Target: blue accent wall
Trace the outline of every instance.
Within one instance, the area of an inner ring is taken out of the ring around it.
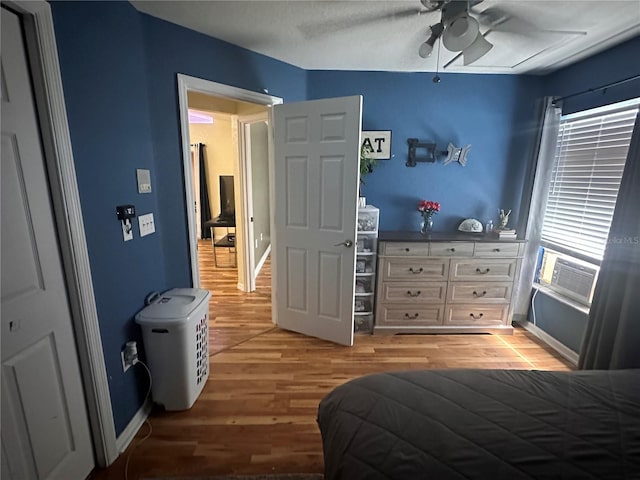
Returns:
[[[138,340],[143,355],[140,330],[134,321],[135,314],[144,307],[144,299],[149,292],[191,285],[181,152],[176,73],[182,73],[259,92],[264,89],[289,101],[306,99],[306,71],[140,13],[127,2],[93,2],[51,2],[77,176],[116,432],[120,434],[143,402],[148,383],[144,369],[135,367],[127,372],[122,371],[120,352],[127,340]],[[138,214],[154,212],[157,233],[141,238],[134,218],[134,240],[124,243],[114,207],[122,204],[134,204]],[[135,168],[151,169],[153,194],[137,194]]]
[[[93,280],[103,348],[117,433],[121,433],[143,401],[147,386],[146,374],[139,366],[123,373],[120,352],[126,341],[134,339],[141,343],[140,331],[134,322],[134,316],[144,305],[144,298],[151,291],[164,289],[168,285],[162,260],[165,256],[163,248],[163,216],[157,203],[160,192],[154,160],[147,91],[146,63],[140,16],[127,2],[52,2],[52,6],[72,145]],[[116,217],[116,205],[134,204],[138,214],[153,212],[157,226],[157,233],[140,239],[137,219],[133,219],[134,239],[125,243],[119,221]],[[137,194],[136,168],[151,168],[153,194]]]
[[[441,83],[432,83],[433,73],[356,72],[338,71],[310,71],[308,75],[308,98],[313,99],[363,94],[363,130],[392,130],[392,159],[379,161],[373,173],[366,176],[362,191],[369,203],[381,208],[380,225],[382,230],[416,230],[421,217],[416,208],[420,199],[440,201],[442,210],[435,218],[434,231],[453,232],[464,218],[473,217],[484,223],[489,219],[497,220],[498,208],[513,209],[510,226],[517,220],[525,167],[531,156],[531,130],[534,113],[534,102],[539,93],[539,78],[527,76],[441,74]],[[408,156],[407,138],[416,138],[422,141],[435,141],[438,150],[446,150],[449,141],[458,147],[471,144],[467,165],[434,163],[420,163],[412,168],[405,166]]]
[[[603,52],[548,75],[543,78],[545,95],[566,96],[598,87],[640,74],[640,36]],[[639,97],[640,93],[640,80],[636,79],[604,90],[574,97],[566,100],[563,105],[563,115]]]
[[[556,299],[540,290],[536,295],[533,302],[535,309],[535,319],[533,309],[529,309],[528,321],[532,323],[553,337],[561,343],[575,352],[579,352],[581,344],[584,334],[588,317],[583,312]]]

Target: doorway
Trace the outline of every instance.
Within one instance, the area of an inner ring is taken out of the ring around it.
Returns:
[[[207,111],[220,116],[220,120],[230,118],[231,140],[230,156],[236,157],[232,170],[235,206],[235,219],[233,231],[222,230],[225,236],[232,232],[237,255],[238,289],[249,292],[256,287],[251,280],[255,277],[255,264],[250,257],[256,244],[249,236],[254,229],[250,229],[252,208],[248,201],[250,194],[246,194],[250,184],[247,179],[247,161],[243,144],[244,128],[240,126],[240,120],[257,114],[267,116],[267,107],[282,103],[282,99],[226,85],[178,74],[178,86],[180,114],[182,133],[183,159],[186,203],[197,207],[193,186],[194,172],[192,166],[190,128],[188,113],[189,108],[201,111]],[[196,214],[195,209],[188,208],[187,215],[190,242],[192,282],[195,287],[200,285],[198,254],[198,243]],[[210,185],[219,185],[220,177],[214,178],[205,172]],[[219,201],[219,193],[216,189],[211,195],[213,202]],[[212,234],[215,243],[217,226]],[[212,216],[222,212],[212,211]],[[213,189],[209,185],[209,193]]]
[[[267,108],[263,105],[224,98],[195,91],[187,91],[188,120],[188,131],[190,147],[191,189],[194,199],[195,224],[192,232],[198,243],[197,254],[213,257],[213,267],[222,271],[233,270],[237,278],[237,288],[244,292],[251,292],[256,290],[256,277],[270,252],[270,227]]]

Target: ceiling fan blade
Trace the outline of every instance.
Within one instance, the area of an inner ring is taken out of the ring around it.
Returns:
[[[494,6],[481,10],[477,7],[473,9],[472,13],[482,26],[489,30],[497,32],[502,32],[525,35],[531,35],[542,32],[581,35],[587,34],[586,32],[577,30],[564,30],[548,29],[542,28],[529,20],[509,9],[503,6],[499,7]]]
[[[310,22],[298,25],[297,27],[304,37],[311,38],[330,34],[348,30],[355,28],[368,27],[385,22],[391,22],[413,17],[428,13],[428,9],[417,7],[400,10],[381,12],[360,13],[341,19],[330,19],[314,22]]]

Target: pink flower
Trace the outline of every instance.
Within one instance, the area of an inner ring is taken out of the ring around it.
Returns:
[[[423,200],[421,200],[418,205],[417,209],[424,215],[431,215],[440,211],[440,203],[438,202]]]

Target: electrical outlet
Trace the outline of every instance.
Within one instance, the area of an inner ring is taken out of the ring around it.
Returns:
[[[121,352],[121,359],[124,373],[130,368],[130,367],[136,363],[138,359],[137,346],[136,341],[130,341],[125,344],[125,346]]]

